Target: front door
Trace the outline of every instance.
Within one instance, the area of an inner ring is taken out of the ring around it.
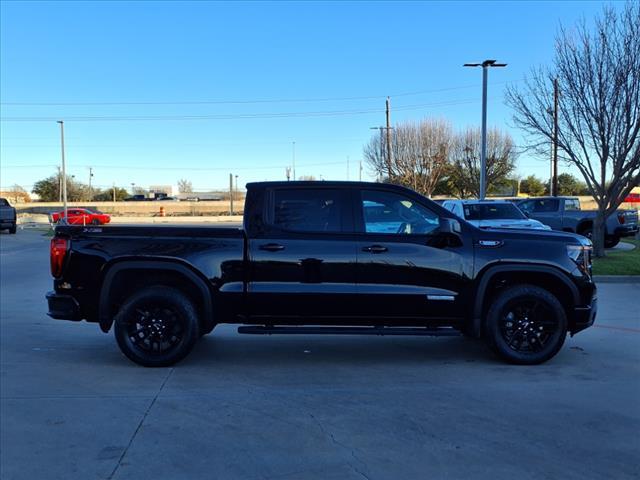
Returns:
[[[388,191],[371,189],[361,191],[356,204],[356,228],[359,232],[358,245],[358,303],[361,313],[372,317],[395,317],[397,323],[419,323],[423,320],[456,319],[462,316],[467,299],[463,298],[464,286],[468,279],[465,273],[471,267],[464,261],[472,258],[472,245],[462,244],[461,240],[452,241],[440,234],[439,215],[416,197]]]
[[[319,323],[330,322],[331,318],[353,314],[352,300],[356,292],[356,239],[353,233],[352,208],[349,189],[315,188],[276,187],[265,191],[265,229],[249,240],[250,277],[248,284],[249,311],[252,318],[270,317],[269,323],[295,323],[297,318],[317,318]]]

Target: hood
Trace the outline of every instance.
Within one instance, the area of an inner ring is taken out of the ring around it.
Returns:
[[[536,220],[530,219],[504,219],[500,220],[476,220],[469,222],[480,228],[504,228],[529,229],[550,230],[550,227],[547,226]]]
[[[534,229],[516,229],[494,228],[483,228],[478,231],[482,232],[480,238],[509,240],[508,239],[524,239],[545,241],[558,242],[575,245],[591,246],[592,242],[584,236],[568,232],[552,230]]]

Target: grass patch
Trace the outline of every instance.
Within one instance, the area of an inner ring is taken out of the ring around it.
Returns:
[[[640,275],[640,240],[625,239],[621,242],[628,243],[635,245],[635,249],[626,251],[618,250],[607,250],[605,258],[594,258],[593,263],[593,275]]]

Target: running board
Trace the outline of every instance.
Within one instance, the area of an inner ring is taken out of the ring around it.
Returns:
[[[415,327],[321,327],[317,326],[311,327],[283,326],[285,327],[263,326],[240,326],[237,333],[246,334],[259,334],[263,335],[280,334],[300,334],[313,335],[318,334],[341,335],[397,335],[424,336],[458,336],[462,333],[450,327],[437,328]]]

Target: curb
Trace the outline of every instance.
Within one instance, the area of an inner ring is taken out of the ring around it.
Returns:
[[[594,275],[593,279],[595,283],[640,283],[640,275]]]

